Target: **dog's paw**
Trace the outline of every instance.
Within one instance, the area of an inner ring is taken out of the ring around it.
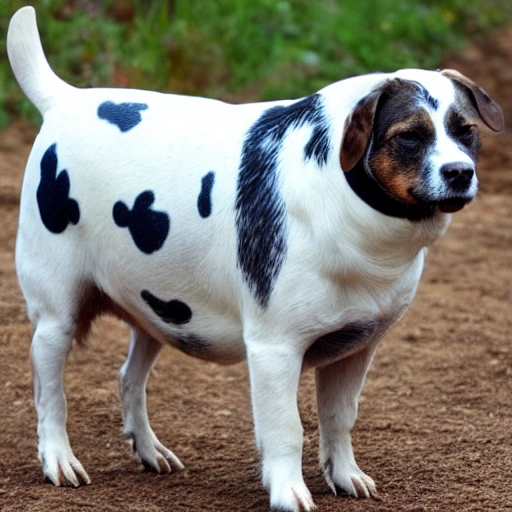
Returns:
[[[310,512],[316,510],[311,494],[304,483],[299,484],[284,486],[278,489],[271,488],[271,494],[270,505],[272,511],[301,512]]]
[[[373,479],[360,470],[357,464],[340,464],[335,468],[329,459],[323,465],[323,473],[328,485],[332,489],[335,495],[340,490],[356,498],[370,498],[379,499],[375,483]]]
[[[125,434],[131,440],[133,450],[138,454],[144,467],[148,471],[160,474],[166,474],[175,471],[183,470],[184,466],[178,457],[170,450],[160,443],[157,437],[153,434],[145,437],[143,436],[138,437],[133,434]]]
[[[39,457],[41,461],[44,475],[46,480],[57,486],[74,487],[78,487],[81,485],[88,485],[92,482],[82,465],[69,449],[63,452],[59,451],[40,453]]]

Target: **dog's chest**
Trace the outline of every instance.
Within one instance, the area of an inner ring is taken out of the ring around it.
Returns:
[[[324,366],[350,355],[380,341],[384,336],[402,316],[413,300],[423,265],[423,253],[420,253],[406,269],[397,269],[395,276],[391,277],[392,273],[379,271],[372,275],[369,267],[367,276],[359,273],[353,276],[348,273],[345,278],[325,289],[325,301],[321,305],[320,313],[316,313],[317,328],[304,357],[304,368]]]
[[[379,315],[372,318],[363,318],[348,322],[338,329],[323,335],[315,340],[305,353],[303,365],[305,369],[325,366],[359,351],[375,342],[380,341],[385,334],[396,322],[400,317],[405,309],[404,306],[386,314]]]

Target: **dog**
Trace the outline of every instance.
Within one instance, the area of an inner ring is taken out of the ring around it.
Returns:
[[[125,431],[145,467],[161,474],[184,468],[177,456],[161,444],[148,422],[145,393],[147,376],[163,345],[169,344],[192,356],[225,364],[248,360],[256,443],[262,457],[262,481],[269,490],[271,509],[312,511],[315,505],[301,473],[303,434],[297,403],[297,389],[301,373],[313,368],[316,378],[320,440],[320,465],[330,489],[363,498],[378,496],[375,484],[356,464],[350,434],[357,417],[359,395],[378,343],[411,305],[422,271],[426,249],[446,232],[451,216],[474,198],[479,188],[475,168],[480,145],[479,125],[499,133],[505,125],[501,108],[480,86],[454,70],[429,71],[412,69],[354,77],[334,83],[304,99],[236,105],[215,100],[128,89],[76,89],[55,76],[44,55],[32,7],[24,7],[13,16],[8,33],[8,54],[17,81],[44,119],[28,160],[22,189],[15,264],[34,332],[31,349],[39,441],[38,452],[45,477],[56,485],[78,486],[91,481],[72,451],[66,429],[66,404],[62,381],[66,356],[74,339],[83,344],[95,316],[111,312],[131,325],[129,356],[119,372]]]

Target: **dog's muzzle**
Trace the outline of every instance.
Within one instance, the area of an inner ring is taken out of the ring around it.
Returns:
[[[443,165],[440,170],[441,175],[447,192],[447,197],[439,202],[438,206],[441,211],[445,213],[452,213],[460,210],[469,202],[473,199],[474,195],[472,192],[472,188],[475,171],[474,166],[466,162],[452,162]]]

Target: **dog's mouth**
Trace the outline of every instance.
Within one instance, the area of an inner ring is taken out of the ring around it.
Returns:
[[[452,213],[456,212],[460,210],[467,204],[471,201],[471,198],[451,198],[438,201],[437,206],[441,212],[446,213]]]
[[[473,197],[472,195],[466,195],[462,196],[460,195],[438,199],[430,198],[426,197],[414,190],[410,189],[409,192],[410,194],[418,204],[423,204],[431,208],[437,209],[443,213],[454,213],[461,210],[465,206],[472,201]]]

